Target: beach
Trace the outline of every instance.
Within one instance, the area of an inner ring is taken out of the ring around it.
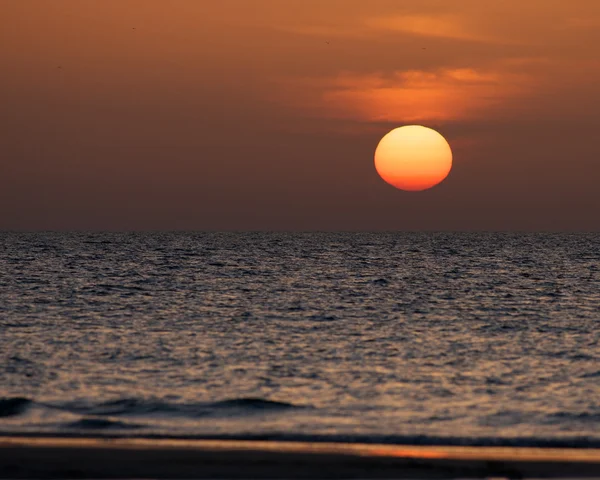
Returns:
[[[0,437],[0,478],[282,478],[585,478],[600,478],[600,449],[544,449],[538,448],[374,445],[363,444],[254,441],[228,441],[169,439],[68,437]]]

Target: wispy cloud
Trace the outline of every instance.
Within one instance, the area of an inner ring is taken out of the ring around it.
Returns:
[[[270,27],[283,32],[300,35],[337,38],[375,38],[382,33],[435,38],[443,38],[466,41],[510,44],[516,41],[512,38],[490,33],[489,29],[484,28],[472,19],[455,14],[416,14],[412,13],[349,19],[344,22],[330,25],[318,24],[282,24]]]
[[[474,28],[466,23],[464,19],[457,15],[448,15],[450,14],[438,15],[413,14],[411,15],[400,15],[370,18],[365,21],[365,25],[371,30],[380,31],[399,32],[423,36],[482,41],[491,40],[490,36],[476,32]]]
[[[299,80],[288,84],[288,88],[295,85],[295,92],[288,91],[286,97],[294,107],[306,110],[320,116],[365,121],[395,121],[404,122],[427,121],[439,121],[470,118],[486,115],[489,111],[532,90],[534,84],[533,78],[526,74],[489,69],[459,68],[445,68],[432,71],[415,70],[397,71],[390,74],[378,73],[365,74],[345,73],[329,78]]]
[[[462,0],[459,4],[451,2],[439,8],[430,1],[408,6],[402,2],[382,9],[365,8],[346,11],[332,23],[324,24],[331,17],[323,16],[314,20],[288,18],[277,27],[298,35],[348,38],[346,42],[332,42],[332,49],[313,51],[318,73],[295,69],[273,91],[280,102],[312,116],[362,122],[419,122],[495,118],[517,114],[520,119],[543,108],[548,110],[562,98],[581,98],[590,78],[598,78],[600,68],[593,49],[588,47],[600,36],[599,24],[600,4],[578,0],[572,0],[581,7],[576,9],[559,1],[533,0],[523,3],[517,12],[515,2],[480,2],[476,0]]]

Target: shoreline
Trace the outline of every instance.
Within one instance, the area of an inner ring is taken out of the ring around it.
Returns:
[[[502,437],[468,436],[415,435],[337,434],[264,432],[254,433],[223,433],[217,434],[195,433],[167,433],[163,431],[147,431],[143,429],[121,430],[114,430],[109,429],[35,430],[0,430],[0,439],[9,438],[78,438],[142,440],[230,441],[275,442],[294,443],[388,445],[396,446],[403,445],[441,447],[492,447],[574,450],[600,449],[600,436],[591,437],[587,436],[544,437],[528,436]]]
[[[167,439],[145,438],[16,436],[0,435],[0,478],[274,478],[480,478],[493,477],[518,478],[600,478],[600,449],[511,447],[432,446],[318,442],[240,440]]]

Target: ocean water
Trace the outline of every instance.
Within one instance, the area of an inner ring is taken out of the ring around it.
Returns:
[[[254,438],[284,438],[432,443],[513,444],[600,446],[600,234],[392,233],[0,233],[0,433],[192,436]]]

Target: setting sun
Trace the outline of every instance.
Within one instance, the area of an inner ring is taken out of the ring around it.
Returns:
[[[382,179],[391,185],[399,189],[409,191],[419,191],[428,189],[438,184],[446,178],[452,168],[452,152],[448,143],[441,134],[432,129],[422,126],[412,125],[394,129],[383,137],[377,147],[375,154],[375,168]]]

